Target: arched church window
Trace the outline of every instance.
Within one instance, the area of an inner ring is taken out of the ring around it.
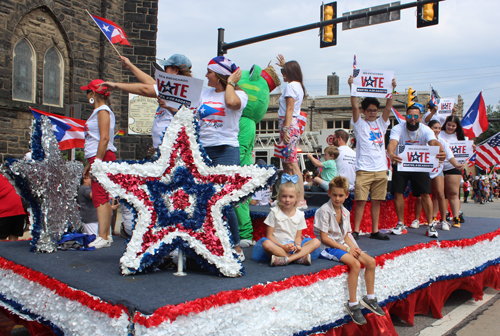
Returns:
[[[13,100],[19,100],[29,102],[35,102],[35,75],[36,73],[35,68],[36,62],[34,50],[28,41],[23,38],[14,46],[13,63]]]
[[[64,87],[63,82],[63,65],[62,58],[59,52],[55,47],[51,47],[46,53],[44,58],[43,79],[43,104],[48,105],[62,106],[62,96],[63,98],[62,88]]]

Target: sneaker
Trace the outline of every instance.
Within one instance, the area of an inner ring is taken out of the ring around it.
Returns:
[[[379,305],[376,298],[371,300],[366,297],[368,296],[363,296],[361,300],[360,299],[360,304],[366,308],[367,308],[377,315],[380,316],[384,316],[386,315]]]
[[[245,248],[255,245],[255,241],[248,239],[241,239],[239,245],[241,248]]]
[[[440,224],[441,225],[441,229],[445,231],[449,231],[450,229],[450,224],[446,221],[441,221]]]
[[[380,233],[382,232],[377,232],[375,233],[371,233],[370,237],[369,237],[370,239],[385,240],[390,240],[390,239],[387,235]]]
[[[410,228],[417,229],[419,228],[420,224],[419,220],[417,219],[416,219],[410,224]]]
[[[240,262],[244,262],[245,260],[245,256],[243,252],[244,251],[238,252],[236,251],[237,256],[238,254],[238,259]]]
[[[302,210],[306,210],[308,208],[306,200],[301,200],[303,201],[298,202],[297,209]]]
[[[270,264],[271,267],[280,266],[285,266],[289,264],[289,260],[288,257],[281,257],[273,255],[272,255],[271,259]]]
[[[110,247],[111,243],[107,240],[100,238],[102,237],[97,237],[94,241],[89,244],[88,243],[88,247],[94,247],[97,249],[99,249],[105,247]]]
[[[462,212],[460,211],[459,215],[460,223],[465,223],[465,220]]]
[[[438,238],[438,231],[437,233],[436,229],[434,225],[433,226],[429,226],[429,227],[426,232],[426,236],[427,236],[431,238]]]
[[[407,230],[405,225],[400,222],[398,222],[398,223],[394,229],[392,229],[392,234],[399,235],[403,234],[407,234]]]
[[[449,221],[451,221],[453,219],[450,213],[451,212],[447,212],[446,220]]]
[[[346,310],[351,317],[354,323],[358,324],[359,325],[363,325],[367,323],[367,322],[361,311],[361,306],[360,304],[350,307],[349,302],[349,300],[346,305]]]
[[[312,264],[311,255],[309,254],[305,256],[298,259],[294,261],[294,263],[309,266]]]
[[[111,243],[113,243],[113,239],[112,235],[108,235],[107,237],[108,239],[107,240]]]
[[[352,235],[355,240],[359,240],[359,232],[357,232],[353,231],[352,234]]]
[[[459,217],[458,217],[454,218],[454,220],[453,227],[458,228],[460,228],[461,227],[460,222],[460,221]]]

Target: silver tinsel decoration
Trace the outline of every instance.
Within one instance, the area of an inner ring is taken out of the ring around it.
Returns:
[[[57,140],[52,130],[53,125],[47,117],[42,116],[41,127],[41,142],[45,157],[42,161],[22,159],[12,164],[12,171],[27,180],[33,194],[41,206],[42,217],[40,227],[33,226],[32,231],[39,230],[40,236],[37,242],[35,251],[49,253],[57,251],[57,243],[68,228],[76,231],[83,226],[77,204],[76,199],[83,171],[83,163],[76,161],[65,161],[60,152]],[[31,129],[32,135],[35,130],[35,121],[33,121]],[[31,142],[32,151],[34,149]]]

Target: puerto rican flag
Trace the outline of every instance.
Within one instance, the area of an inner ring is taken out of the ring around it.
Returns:
[[[481,91],[466,114],[463,118],[461,122],[465,135],[470,139],[477,137],[488,129],[488,122],[485,105]]]
[[[300,132],[301,135],[305,130],[305,128],[307,120],[307,112],[305,112],[301,111],[299,116],[298,117],[299,123],[298,121]]]
[[[395,109],[393,108],[395,107],[391,107],[391,109],[395,117],[398,122],[398,123],[402,123],[403,120],[404,122],[404,117]]]
[[[97,16],[91,15],[91,16],[97,25],[105,35],[112,44],[118,43],[122,45],[126,45],[130,46],[125,33],[122,28],[113,22],[109,20]]]
[[[52,129],[57,140],[58,141],[60,150],[65,150],[75,148],[84,148],[85,140],[84,133],[85,121],[83,120],[57,115],[42,111],[31,108],[30,109],[36,119],[40,119],[42,115],[48,116],[53,126]]]
[[[476,159],[476,153],[475,153],[467,160],[468,162],[468,167],[473,167],[475,165]]]

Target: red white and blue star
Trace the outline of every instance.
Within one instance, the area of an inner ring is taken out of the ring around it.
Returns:
[[[120,262],[123,274],[131,274],[143,271],[156,266],[164,255],[176,248],[180,248],[207,269],[215,270],[226,276],[235,277],[243,274],[243,267],[235,253],[227,222],[223,218],[225,208],[251,194],[257,189],[265,187],[275,175],[275,169],[255,166],[213,166],[198,142],[196,125],[192,112],[186,108],[182,108],[176,115],[167,129],[160,150],[160,157],[155,162],[103,162],[97,159],[92,168],[91,173],[112,196],[119,197],[133,207],[136,213],[136,222],[131,239]]]

